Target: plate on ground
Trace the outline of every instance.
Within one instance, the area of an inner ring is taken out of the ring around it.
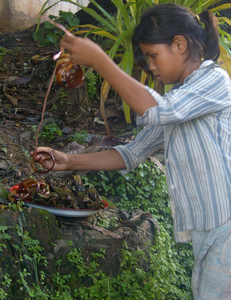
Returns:
[[[103,209],[77,209],[59,208],[53,207],[39,204],[26,200],[24,200],[25,205],[28,207],[33,207],[39,209],[44,209],[57,216],[70,217],[85,217],[90,216],[102,210]],[[102,200],[105,205],[104,209],[106,209],[109,205],[106,201]]]

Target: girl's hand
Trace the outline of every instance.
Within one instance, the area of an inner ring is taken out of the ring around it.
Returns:
[[[73,63],[90,67],[97,68],[97,64],[101,61],[106,54],[104,52],[98,45],[89,39],[87,38],[78,37],[67,35],[65,35],[60,44],[61,48],[67,49],[70,54],[70,59]]]
[[[33,158],[36,163],[40,163],[45,169],[49,169],[52,168],[53,171],[62,171],[66,170],[66,164],[68,159],[67,158],[68,154],[58,151],[48,147],[38,147],[36,151],[36,153],[35,155],[33,150],[30,154]],[[53,161],[50,156],[43,152],[45,152],[49,153],[54,157],[55,161],[53,169],[52,167],[53,163]],[[39,153],[42,152],[44,153]]]

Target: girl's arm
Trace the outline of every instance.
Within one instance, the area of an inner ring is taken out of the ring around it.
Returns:
[[[129,106],[135,112],[140,115],[143,115],[145,111],[149,108],[157,105],[157,102],[151,96],[144,88],[145,86],[138,81],[131,77],[127,74],[109,58],[109,56],[97,45],[93,42],[87,38],[82,38],[68,35],[67,34],[61,42],[61,47],[67,49],[70,53],[70,58],[72,62],[82,65],[93,67],[103,78],[107,80],[120,96]]]
[[[31,155],[35,161],[40,163],[44,168],[49,169],[52,167],[52,160],[50,156],[45,154],[39,154],[39,152],[47,152],[51,154],[54,158],[55,162],[54,166],[52,170],[54,171],[75,170],[97,170],[97,171],[101,170],[105,171],[110,170],[118,170],[126,168],[124,161],[122,157],[117,150],[113,149],[108,150],[100,152],[84,154],[69,154],[58,151],[48,147],[38,147],[36,153],[37,153],[34,157],[34,152],[31,152]]]

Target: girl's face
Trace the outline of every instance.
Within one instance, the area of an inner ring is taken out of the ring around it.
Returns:
[[[187,48],[187,41],[186,46],[182,43],[176,40],[170,46],[165,44],[147,44],[139,43],[140,47],[143,53],[147,57],[149,64],[149,68],[153,73],[157,81],[160,81],[165,84],[174,84],[178,82],[181,84],[185,81],[183,80],[196,69],[199,67],[198,62],[195,66],[196,63],[191,61],[187,58],[188,53]]]

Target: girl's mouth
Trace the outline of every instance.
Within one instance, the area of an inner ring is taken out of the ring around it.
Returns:
[[[157,75],[156,78],[157,81],[160,81],[161,80],[161,76],[159,75]]]

